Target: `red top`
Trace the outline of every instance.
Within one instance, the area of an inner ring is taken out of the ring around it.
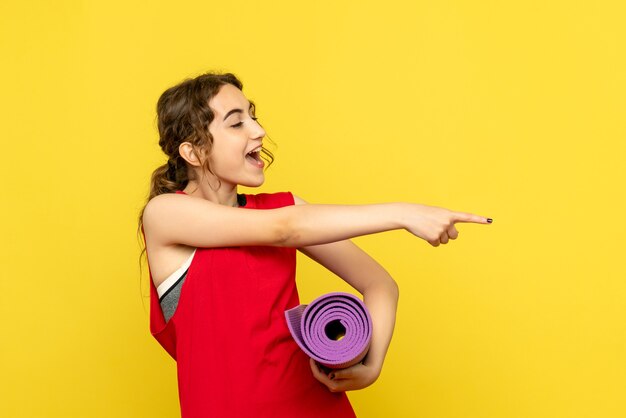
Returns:
[[[243,247],[198,248],[195,254],[182,287],[178,305],[172,318],[166,323],[159,302],[157,292],[150,273],[150,332],[177,362],[178,386],[182,418],[263,417],[281,418],[356,417],[345,393],[332,393],[312,375],[308,357],[297,345],[290,334],[283,312],[300,304],[295,280],[296,262],[296,249],[264,246],[241,246]],[[287,191],[282,193],[246,195],[245,209],[270,209],[294,204],[293,195]]]

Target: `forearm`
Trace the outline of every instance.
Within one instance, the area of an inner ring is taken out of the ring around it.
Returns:
[[[380,373],[394,330],[399,293],[397,284],[389,276],[389,280],[378,281],[363,292],[364,302],[371,314],[373,331],[370,349],[363,363],[368,366],[373,367]]]
[[[404,228],[400,221],[399,210],[401,203],[382,203],[381,204],[359,205],[329,205],[311,204],[285,207],[283,215],[283,238],[280,246],[291,247],[302,247],[329,243],[364,235]]]

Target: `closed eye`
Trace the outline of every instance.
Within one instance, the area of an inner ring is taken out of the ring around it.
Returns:
[[[240,128],[243,124],[243,120],[242,122],[239,122],[233,125],[231,126],[235,128]],[[251,119],[255,120],[255,121],[259,119],[256,117],[251,117]]]

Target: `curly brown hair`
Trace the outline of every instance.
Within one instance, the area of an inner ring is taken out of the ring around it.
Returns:
[[[140,274],[141,278],[141,259],[147,249],[140,233],[143,225],[143,213],[148,202],[155,196],[166,193],[171,193],[185,188],[190,180],[194,180],[193,171],[188,169],[187,163],[179,154],[180,143],[187,142],[191,143],[193,152],[202,163],[202,176],[207,172],[213,173],[208,159],[200,156],[209,156],[214,139],[209,131],[209,125],[213,120],[215,116],[209,105],[212,98],[217,95],[223,85],[230,84],[243,91],[243,83],[232,73],[208,72],[194,78],[188,78],[176,85],[165,90],[158,100],[156,109],[159,138],[159,145],[168,158],[167,162],[156,169],[151,175],[150,192],[139,214],[137,233],[143,248],[139,256]],[[263,146],[261,156],[268,163],[266,167],[270,166],[274,160],[274,155]],[[255,105],[253,101],[249,99],[254,113]]]

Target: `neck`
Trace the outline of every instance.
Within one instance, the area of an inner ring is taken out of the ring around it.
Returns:
[[[227,206],[238,207],[237,192],[237,186],[224,183],[216,190],[211,188],[209,184],[203,183],[200,184],[194,181],[190,181],[183,191],[189,195],[190,195],[208,200],[215,203]]]

